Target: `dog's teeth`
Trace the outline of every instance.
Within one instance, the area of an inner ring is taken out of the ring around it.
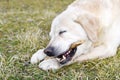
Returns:
[[[70,54],[70,51],[69,52]]]
[[[69,50],[67,53],[67,56],[70,52]]]
[[[63,54],[63,57],[62,55],[63,59],[67,59],[66,58]]]
[[[68,51],[67,56],[69,53]]]

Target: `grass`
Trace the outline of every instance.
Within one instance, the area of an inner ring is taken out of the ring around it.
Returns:
[[[30,58],[34,52],[41,48],[44,48],[47,44],[49,40],[48,33],[49,32],[51,23],[54,17],[64,10],[67,6],[69,4],[75,0],[0,0],[0,80],[120,80],[120,48],[118,51],[117,55],[113,57],[101,60],[93,60],[80,63],[81,64],[76,63],[69,66],[67,66],[55,71],[46,71],[48,72],[39,69],[37,64],[35,65],[24,65],[25,62],[30,60]]]

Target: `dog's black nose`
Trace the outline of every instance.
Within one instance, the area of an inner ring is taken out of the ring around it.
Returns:
[[[54,50],[54,48],[53,47],[49,47],[45,49],[44,52],[46,55],[50,56],[54,56],[54,52],[53,54]]]

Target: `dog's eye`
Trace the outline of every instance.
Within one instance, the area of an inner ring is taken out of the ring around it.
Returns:
[[[60,31],[59,34],[60,35],[68,31],[64,30],[64,31]]]

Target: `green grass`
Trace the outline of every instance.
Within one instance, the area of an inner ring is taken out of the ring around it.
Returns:
[[[39,69],[37,64],[35,65],[24,65],[25,62],[30,60],[30,58],[34,52],[41,48],[44,48],[47,44],[49,40],[48,33],[49,32],[51,23],[54,17],[64,10],[67,6],[69,4],[75,0],[0,0],[0,80],[120,80],[120,50],[118,50],[118,52],[116,56],[109,58],[101,60],[93,60],[80,63],[81,64],[76,63],[69,66],[64,67],[59,70],[53,71],[46,71],[48,72]]]

